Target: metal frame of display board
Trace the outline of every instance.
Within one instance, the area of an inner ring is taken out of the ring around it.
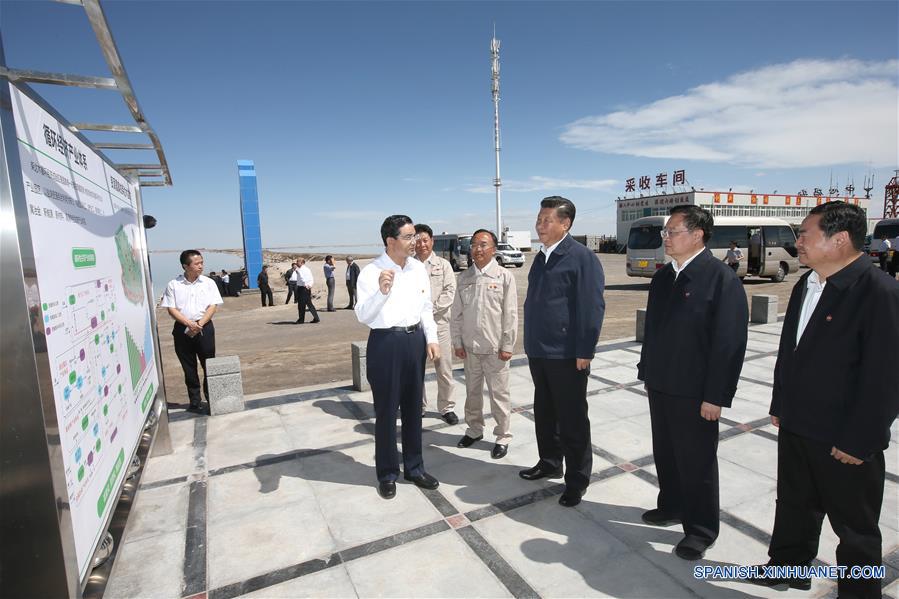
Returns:
[[[37,272],[8,78],[0,72],[0,445],[0,571],[0,595],[22,597],[84,597],[101,595],[112,564],[111,560],[80,578],[76,560],[72,513],[69,506],[49,358],[43,330],[33,331],[29,310],[40,309],[39,295],[27,292],[38,289]],[[132,185],[138,230],[142,237],[141,260],[159,385],[141,430],[141,437],[127,463],[137,456],[142,464],[150,453],[171,453],[162,369],[140,193],[140,183],[134,173],[116,171]],[[113,492],[116,504],[108,513],[102,529],[113,535],[113,548],[102,542],[97,545],[114,557],[139,479],[141,467],[138,463],[135,478],[125,477],[121,486]],[[15,87],[66,126],[70,124],[26,85],[16,82]],[[78,133],[74,134],[114,169],[114,165],[91,142]],[[0,42],[0,67],[6,64]]]

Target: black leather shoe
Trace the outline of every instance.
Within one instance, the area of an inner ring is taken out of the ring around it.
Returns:
[[[693,561],[701,559],[704,555],[706,550],[714,545],[714,542],[708,543],[695,537],[686,536],[678,544],[675,548],[675,554],[682,559],[689,561]]]
[[[396,493],[396,486],[395,482],[391,481],[385,481],[383,482],[379,482],[378,489],[378,494],[384,499],[391,499],[395,497]]]
[[[316,318],[312,321],[310,322],[313,324],[321,322],[319,318]]]
[[[294,323],[297,324],[304,324],[306,323],[302,320],[299,320],[299,319]]]
[[[792,589],[806,591],[811,589],[811,579],[794,577],[791,578],[783,577],[766,576],[765,568],[775,566],[770,561],[769,563],[755,566],[756,570],[755,576],[751,575],[744,578],[745,581],[761,586],[772,587],[783,585]]]
[[[454,412],[450,411],[442,415],[441,417],[447,424],[454,425],[459,422],[458,416]]]
[[[500,459],[506,456],[508,449],[508,445],[495,444],[491,452],[491,459]]]
[[[583,491],[570,489],[567,488],[560,497],[558,503],[564,507],[573,507],[579,504],[583,495]]]
[[[457,447],[462,448],[467,448],[483,438],[482,436],[475,437],[471,437],[466,435],[457,443]]]
[[[537,480],[543,478],[559,478],[563,476],[563,472],[561,467],[555,470],[544,470],[539,464],[531,468],[519,472],[520,477],[526,480]]]
[[[658,509],[653,509],[647,511],[642,514],[641,518],[644,523],[651,525],[664,527],[676,524],[681,524],[682,521],[680,517],[673,515],[666,514]]]
[[[438,488],[439,482],[436,478],[424,472],[420,475],[416,476],[408,475],[404,475],[405,480],[407,480],[413,483],[418,487],[431,490]]]

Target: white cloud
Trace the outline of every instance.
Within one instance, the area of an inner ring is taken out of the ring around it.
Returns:
[[[524,192],[551,191],[565,189],[579,189],[602,190],[610,189],[619,183],[616,179],[588,180],[578,180],[562,179],[539,176],[533,176],[524,181],[514,180],[502,181],[502,192]],[[469,185],[464,190],[473,193],[494,193],[494,185]]]
[[[899,121],[899,60],[868,62],[851,59],[835,60],[799,60],[789,63],[772,65],[734,75],[723,81],[700,85],[680,95],[664,98],[648,104],[599,116],[589,116],[568,124],[560,137],[562,142],[578,148],[607,153],[653,158],[701,160],[764,168],[816,167],[841,164],[869,163],[875,166],[895,165],[899,159],[897,152]]]

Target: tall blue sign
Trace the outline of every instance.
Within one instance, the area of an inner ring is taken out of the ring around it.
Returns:
[[[237,160],[240,192],[240,205],[245,266],[248,277],[248,287],[257,288],[257,277],[262,267],[263,261],[256,173],[253,160]]]

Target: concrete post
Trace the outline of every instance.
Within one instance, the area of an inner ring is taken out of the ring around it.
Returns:
[[[242,383],[239,356],[227,356],[208,359],[206,363],[206,373],[208,382],[210,411],[212,416],[240,411],[244,410]]]
[[[766,295],[760,294],[751,296],[751,310],[750,319],[752,323],[757,323],[764,324],[777,322],[778,306],[778,297],[775,295]]]
[[[367,342],[353,342],[351,345],[353,388],[358,391],[368,391],[370,388],[367,377],[366,366],[366,352]]]
[[[642,309],[637,309],[636,314],[636,330],[635,334],[637,342],[642,342],[644,339],[645,325],[646,313],[646,309],[644,308]]]

